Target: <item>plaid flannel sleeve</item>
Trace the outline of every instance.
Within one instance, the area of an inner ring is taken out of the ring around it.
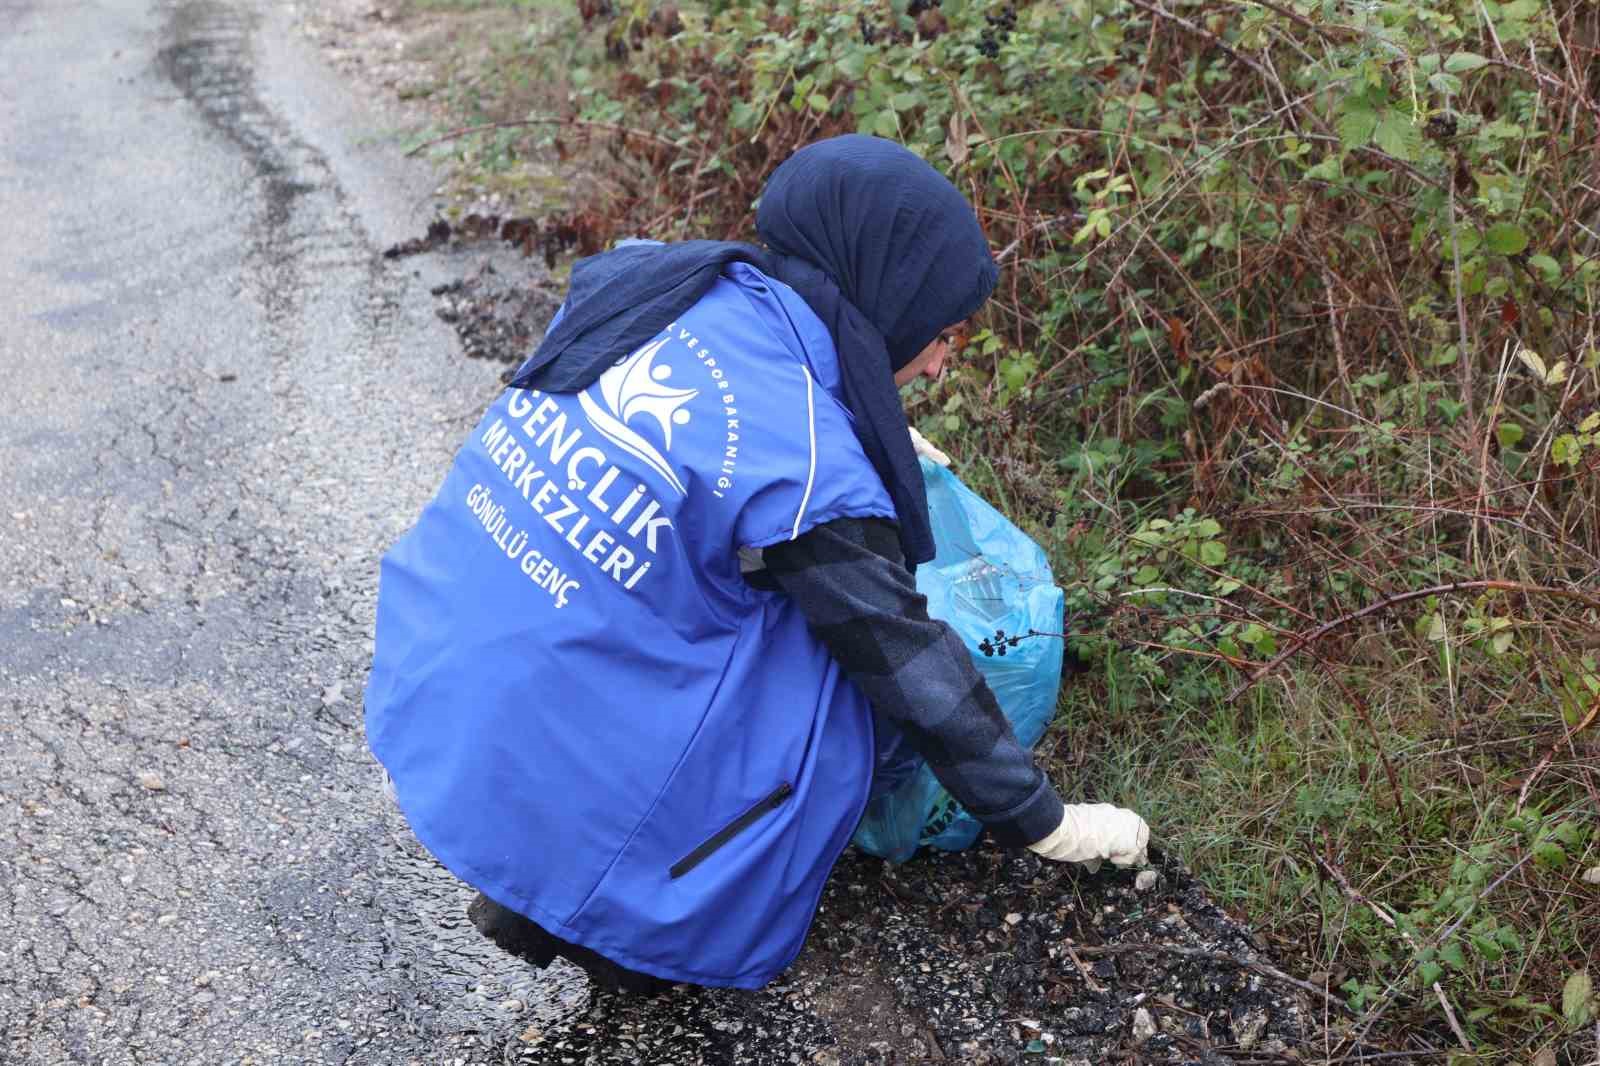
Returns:
[[[931,619],[911,573],[904,566],[896,524],[883,519],[841,519],[818,526],[792,541],[765,548],[764,564],[780,588],[795,600],[813,632],[883,716],[896,722],[948,791],[1003,844],[1019,846],[1039,841],[1058,827],[1063,802],[1014,733],[960,637],[944,622]]]

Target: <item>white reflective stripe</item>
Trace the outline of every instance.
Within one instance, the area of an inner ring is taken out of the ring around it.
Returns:
[[[800,528],[813,488],[817,457],[814,412],[813,383],[808,368],[802,367],[807,386],[807,400],[808,428],[810,448],[810,461],[805,491],[795,519],[791,540],[795,539],[799,536]]]

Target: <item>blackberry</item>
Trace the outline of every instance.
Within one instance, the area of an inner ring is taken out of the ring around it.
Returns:
[[[981,33],[977,51],[990,59],[998,58],[1000,45],[1004,43],[1015,29],[1017,20],[1015,6],[1007,4],[998,15],[988,14],[984,15],[987,26]]]
[[[1020,634],[1007,635],[1004,630],[997,630],[993,638],[987,638],[980,642],[978,646],[979,651],[987,657],[999,656],[1004,657],[1008,648],[1016,648],[1025,637],[1036,635],[1032,630],[1027,635]]]
[[[869,45],[875,44],[879,35],[878,27],[868,21],[865,14],[858,14],[858,23],[863,42]]]
[[[1014,30],[1017,22],[1016,8],[1008,3],[998,15],[985,15],[985,21],[992,27],[1008,33]]]
[[[906,12],[908,16],[915,18],[925,11],[936,9],[940,7],[942,0],[910,0]]]

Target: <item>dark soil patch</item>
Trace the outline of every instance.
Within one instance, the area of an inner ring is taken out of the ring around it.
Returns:
[[[501,375],[502,382],[508,381],[515,367],[532,354],[561,301],[541,270],[515,263],[497,265],[485,258],[470,274],[430,290],[437,300],[436,315],[454,328],[465,356],[508,365]]]
[[[436,312],[441,319],[454,327],[466,356],[510,365],[501,378],[508,381],[512,369],[530,355],[559,304],[559,299],[546,288],[502,274],[486,261],[481,268],[469,277],[432,289],[439,302]]]
[[[653,999],[599,994],[584,1015],[555,1027],[528,1031],[506,1048],[506,1058],[524,1062],[762,1064],[792,1062],[842,1065],[934,1062],[1004,1064],[1299,1062],[1319,1051],[1324,1003],[1303,989],[1254,970],[1265,963],[1250,931],[1219,910],[1181,866],[1163,860],[1156,883],[1141,893],[1132,871],[1087,872],[985,845],[963,854],[929,854],[901,867],[849,851],[833,873],[804,952],[781,979],[756,993],[681,987]]]

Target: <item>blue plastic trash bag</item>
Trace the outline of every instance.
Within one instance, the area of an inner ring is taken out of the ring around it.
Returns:
[[[927,597],[930,616],[946,621],[963,639],[1023,746],[1035,746],[1054,714],[1062,666],[1064,593],[1056,586],[1045,555],[1040,546],[942,466],[921,459],[938,555],[916,571],[917,588]],[[893,737],[880,753],[873,796],[852,841],[858,848],[898,863],[909,859],[920,845],[960,851],[975,842],[982,825],[965,811],[937,781],[926,765],[909,753],[901,737]],[[1001,654],[983,655],[978,646],[999,631],[1011,636],[1039,632],[1052,636],[1028,638]]]

